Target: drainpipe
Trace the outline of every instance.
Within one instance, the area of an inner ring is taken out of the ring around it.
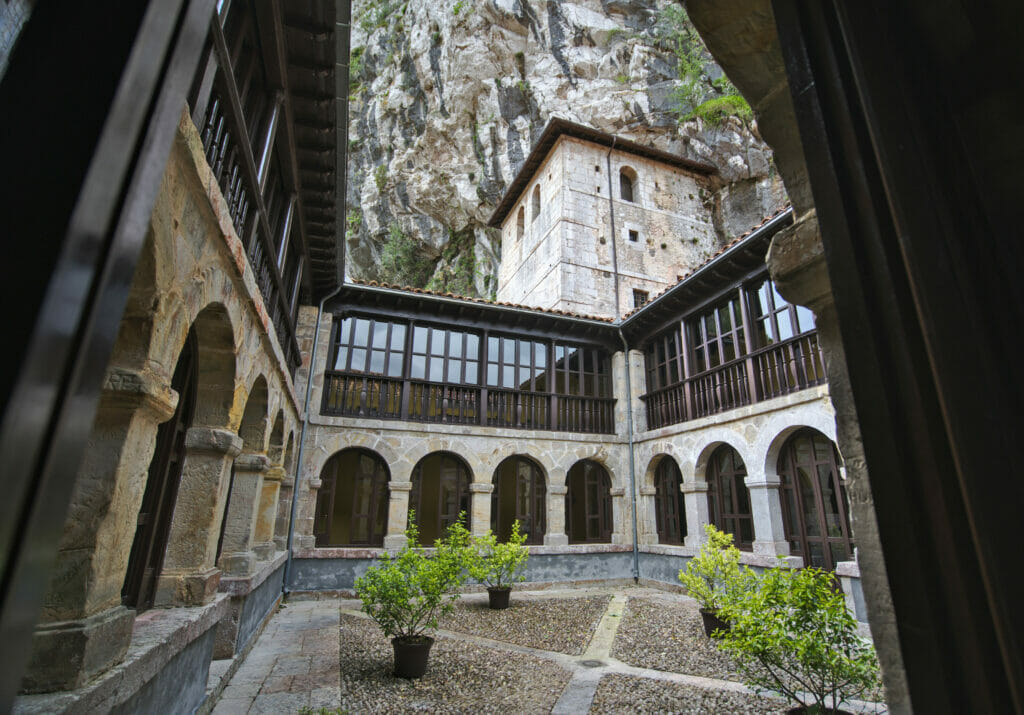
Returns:
[[[618,137],[613,137],[613,142],[606,155],[606,166],[608,177],[608,199],[610,222],[610,238],[612,250],[612,265],[614,281],[615,303],[615,319],[618,326],[618,333],[623,346],[626,383],[627,429],[629,452],[629,474],[631,498],[632,545],[633,562],[632,573],[635,583],[639,582],[639,562],[637,516],[637,501],[635,471],[634,438],[634,430],[632,410],[632,394],[629,358],[629,348],[621,328],[620,291],[620,281],[617,263],[617,253],[613,193],[613,182],[610,161],[610,157]]]

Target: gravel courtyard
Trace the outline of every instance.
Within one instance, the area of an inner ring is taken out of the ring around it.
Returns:
[[[392,676],[392,644],[360,610],[358,600],[293,600],[277,613],[221,694],[213,711],[217,715],[241,713],[587,713],[784,713],[787,705],[781,700],[754,695],[739,682],[730,661],[704,637],[694,601],[684,596],[641,587],[513,592],[511,607],[505,611],[489,611],[485,594],[466,594],[440,626],[425,677],[411,681]]]

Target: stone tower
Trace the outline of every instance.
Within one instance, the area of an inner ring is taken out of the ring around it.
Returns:
[[[500,301],[616,319],[667,288],[714,253],[719,244],[705,200],[710,195],[709,178],[713,168],[561,119],[553,119],[548,125],[489,222],[502,230],[502,252],[496,299]],[[620,280],[616,306],[615,274]]]

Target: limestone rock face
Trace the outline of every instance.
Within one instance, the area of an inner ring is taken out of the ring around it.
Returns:
[[[349,150],[347,269],[349,276],[362,279],[380,278],[383,245],[399,230],[415,242],[419,259],[433,264],[432,288],[488,297],[494,293],[500,250],[498,231],[486,228],[487,220],[551,116],[558,116],[716,166],[721,186],[710,198],[720,241],[741,233],[786,201],[784,189],[773,167],[771,152],[757,134],[756,124],[730,118],[715,126],[698,119],[681,123],[673,93],[681,84],[672,48],[659,34],[658,18],[670,0],[358,0],[354,1],[352,93]],[[710,61],[705,71],[712,80],[722,73]]]

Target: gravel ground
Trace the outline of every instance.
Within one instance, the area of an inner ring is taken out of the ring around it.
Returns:
[[[630,598],[613,644],[611,655],[628,664],[660,670],[737,681],[741,680],[730,658],[716,648],[712,640],[705,636],[697,604],[691,600],[673,603],[643,598]]]
[[[379,712],[484,713],[548,713],[560,696],[571,675],[568,671],[549,661],[522,654],[495,650],[465,642],[439,638],[432,648],[426,675],[420,680],[407,680],[393,676],[393,650],[390,642],[372,621],[342,613],[340,635],[341,657],[341,710],[355,713]]]
[[[788,706],[781,700],[734,692],[712,690],[677,683],[617,674],[610,674],[601,678],[590,711],[591,715],[603,713],[661,713],[666,712],[698,715],[717,714],[738,714],[775,715],[785,713]]]
[[[531,599],[517,598],[513,591],[510,608],[502,610],[490,610],[485,600],[459,601],[452,613],[439,623],[440,628],[484,637],[529,647],[572,655],[583,654],[610,601],[611,596],[599,596],[583,598]]]

